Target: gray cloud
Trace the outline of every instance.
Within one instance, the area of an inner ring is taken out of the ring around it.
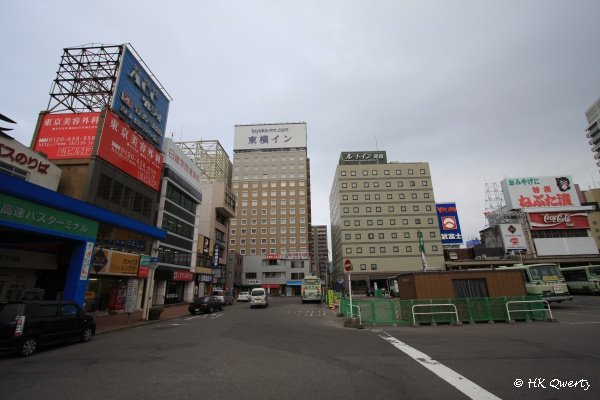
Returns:
[[[181,1],[168,3],[156,1],[105,2],[96,5],[67,0],[49,3],[31,0],[4,4],[0,31],[4,44],[2,113],[17,121],[16,138],[29,145],[38,114],[48,104],[48,94],[63,48],[93,42],[112,44],[130,42],[173,97],[167,128],[176,140],[219,139],[231,156],[234,124],[306,121],[309,127],[308,142],[313,174],[313,223],[329,224],[329,193],[340,151],[386,149],[390,161],[428,161],[431,165],[436,201],[457,201],[462,225],[467,237],[475,236],[484,226],[485,182],[497,182],[507,176],[569,174],[585,188],[600,180],[585,135],[585,111],[600,95],[600,82],[598,45],[600,4],[596,1],[458,1],[454,2],[362,1]]]

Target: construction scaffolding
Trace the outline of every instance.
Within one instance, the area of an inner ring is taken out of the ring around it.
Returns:
[[[202,179],[211,183],[224,183],[231,188],[232,180],[232,164],[227,153],[221,145],[219,141],[215,140],[207,140],[205,141],[197,141],[173,142],[181,148],[184,153],[189,156],[202,171]]]
[[[120,60],[123,50],[123,45],[90,45],[81,47],[65,48],[61,60],[57,74],[50,91],[50,100],[47,108],[48,112],[62,112],[66,111],[77,112],[88,112],[99,111],[109,106],[115,88]]]
[[[513,223],[520,223],[527,222],[525,213],[519,210],[509,210],[505,204],[505,203],[500,183],[485,183],[485,210],[484,214],[486,218],[486,227],[494,227],[500,224]]]
[[[120,67],[123,61],[123,55],[126,47],[130,50],[138,62],[145,67],[147,73],[155,82],[160,90],[171,100],[171,97],[130,43],[117,45],[90,44],[76,47],[64,48],[57,74],[50,91],[50,99],[46,111],[54,113],[69,112],[96,112],[101,111],[105,108],[110,108],[115,91]]]

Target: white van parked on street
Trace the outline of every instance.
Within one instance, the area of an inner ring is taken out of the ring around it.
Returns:
[[[268,306],[268,295],[265,289],[263,288],[253,288],[250,294],[250,306],[251,308],[258,307],[262,307],[267,308]]]

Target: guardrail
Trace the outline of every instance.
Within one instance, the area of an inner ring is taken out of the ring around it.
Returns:
[[[444,314],[454,314],[456,319],[456,324],[461,324],[461,322],[459,321],[457,309],[455,305],[451,303],[439,303],[435,304],[419,304],[413,305],[411,310],[413,317],[413,326],[417,326],[416,319],[415,315],[423,315]],[[415,307],[434,307],[432,306],[449,307],[454,308],[454,311],[443,311],[421,312],[415,312]]]
[[[362,325],[361,311],[360,306],[356,305],[352,305],[351,316],[352,317],[354,317],[354,312],[352,311],[355,307],[358,311],[357,315],[358,319],[359,325]]]
[[[522,300],[506,301],[506,309],[508,320],[508,322],[516,322],[512,320],[510,314],[516,312],[526,312],[541,311],[548,312],[550,317],[549,320],[552,321],[554,320],[552,314],[550,306],[548,301],[542,299],[540,300]],[[513,310],[509,309],[510,304],[519,304],[521,303],[541,303],[545,306],[540,309],[534,309],[530,308],[526,309],[521,309]]]

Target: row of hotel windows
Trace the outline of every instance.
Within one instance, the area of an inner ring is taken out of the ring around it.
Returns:
[[[277,218],[273,218],[267,219],[265,218],[260,220],[262,225],[266,225],[268,219],[270,224],[277,224]],[[287,218],[280,218],[279,223],[283,225],[288,224]],[[289,218],[289,224],[296,224],[296,218]],[[240,219],[240,225],[247,225],[247,219]],[[298,219],[300,224],[304,224],[306,218],[302,217]],[[231,225],[237,225],[237,219],[233,219],[230,221]],[[251,222],[252,225],[256,225],[258,220],[256,219],[252,219]]]
[[[234,167],[234,171],[237,172],[240,170],[249,171],[251,167],[252,170],[258,172],[260,166],[260,170],[265,171],[269,170],[269,165],[265,163],[255,163],[253,166],[245,165],[242,166],[238,165]],[[270,169],[274,171],[279,170],[287,170],[288,168],[291,170],[297,169],[301,170],[305,169],[305,163],[295,164],[284,163],[280,165],[271,164]]]
[[[428,174],[427,173],[426,169],[420,169],[419,172],[422,175]],[[369,175],[369,171],[367,170],[363,170],[362,173],[363,176],[367,176]],[[408,169],[408,175],[414,175],[414,169]],[[395,170],[395,174],[398,175],[402,175],[402,170]],[[372,170],[371,173],[373,175],[378,175],[378,170]],[[390,170],[384,170],[384,175],[390,175]],[[356,171],[350,171],[350,176],[356,176]],[[341,176],[346,176],[346,171],[342,170],[341,172]]]
[[[295,196],[297,192],[293,189],[288,190],[282,190],[278,193],[282,197],[291,196]],[[268,197],[269,193],[272,198],[278,195],[277,190],[273,190],[269,191],[261,191],[261,197]],[[241,194],[241,198],[247,198],[250,193],[244,190]],[[306,196],[306,193],[304,189],[298,191],[298,196]],[[251,191],[251,197],[258,197],[258,191]]]
[[[393,200],[393,193],[386,193],[386,200]],[[377,193],[373,195],[374,200],[381,200],[381,194]],[[399,193],[398,199],[402,200],[406,199],[405,193]],[[430,198],[430,193],[424,191],[423,198],[428,199]],[[342,200],[349,201],[349,195],[346,194],[342,195]],[[364,194],[364,200],[371,200],[371,194]],[[411,193],[411,199],[418,199],[417,193]],[[356,195],[352,195],[352,200],[359,200],[359,194],[354,194]]]
[[[239,163],[241,162],[246,163],[254,162],[255,163],[260,162],[261,158],[263,164],[270,161],[276,162],[278,159],[283,162],[292,161],[296,160],[297,161],[305,161],[305,156],[295,156],[291,155],[291,156],[285,155],[287,156],[281,156],[279,157],[275,156],[267,157],[269,156],[259,157],[234,157],[234,162]]]
[[[288,227],[280,227],[280,234],[287,234]],[[250,231],[251,235],[256,235],[258,232],[258,228],[251,228]],[[296,234],[296,227],[289,227],[289,234]],[[307,230],[306,227],[300,227],[298,231],[302,234],[305,234]],[[247,235],[247,229],[243,227],[240,231],[240,235]],[[267,235],[267,228],[261,228],[260,235]],[[270,228],[269,233],[273,235],[277,233],[277,228]],[[237,234],[237,229],[231,229],[230,232],[233,237]]]
[[[352,248],[348,246],[345,250],[345,254],[353,254],[353,250],[358,254],[363,254],[363,248],[361,247]],[[385,254],[388,248],[387,246],[380,246],[378,254]],[[409,245],[405,245],[405,253],[409,253],[413,252],[413,246]],[[400,246],[394,245],[396,246],[392,246],[392,253],[400,253]],[[376,254],[376,247],[368,247],[369,254]],[[438,252],[438,246],[436,245],[431,245],[431,252]],[[415,246],[416,251],[418,252],[418,246]]]
[[[296,187],[296,181],[262,181],[260,183],[260,187],[265,188],[272,187],[270,188],[285,187]],[[251,188],[259,188],[259,182],[257,181],[249,182],[245,181],[241,183],[243,190],[244,189],[248,189],[251,184]],[[233,182],[233,189],[238,189],[241,184],[238,182]],[[305,187],[305,181],[298,181],[298,187]]]
[[[260,255],[265,255],[270,254],[292,252],[297,252],[295,251],[303,252],[307,251],[307,247],[303,247],[297,248],[293,247],[287,248],[283,247],[278,249],[276,248],[268,248],[270,249],[262,248],[260,250]],[[240,255],[258,255],[257,249],[251,248],[247,254],[246,249],[239,249]]]
[[[364,209],[364,213],[372,213],[372,207],[367,205]],[[353,207],[352,211],[355,215],[360,213],[360,207]],[[388,212],[395,212],[395,206],[389,205],[387,209]],[[375,212],[380,213],[382,212],[382,206],[375,206]],[[346,214],[350,213],[350,207],[343,207],[343,213]],[[425,205],[425,211],[432,211],[432,205]],[[407,206],[400,206],[400,212],[407,212]],[[413,205],[413,211],[420,211],[419,205]]]
[[[265,173],[262,175],[262,179],[278,179],[276,178],[285,179],[293,179],[297,178],[301,179],[305,179],[305,173],[298,174],[290,173],[289,174],[285,173],[273,173],[269,174]],[[244,180],[253,179],[259,179],[259,174],[254,174],[252,175],[244,175],[242,176]],[[236,175],[232,177],[234,181],[240,181],[240,175]]]
[[[396,225],[396,218],[389,218],[389,225]],[[414,225],[421,225],[421,218],[414,218]],[[402,221],[402,225],[409,225],[409,219],[403,217]],[[434,218],[427,218],[427,224],[432,225],[434,224]],[[384,225],[383,219],[377,219],[376,222],[377,225],[380,226]],[[373,220],[366,220],[366,226],[374,226]],[[361,220],[355,220],[353,225],[357,227],[361,225]],[[351,226],[351,220],[344,220],[344,226]]]
[[[288,237],[290,238],[282,237],[277,238],[269,238],[269,244],[277,244],[277,240],[278,238],[280,244],[288,244],[288,240],[290,244],[295,244],[298,238],[300,243],[307,243],[307,238],[305,237],[295,238],[297,237]],[[252,245],[257,245],[257,239],[249,239],[249,243]],[[240,245],[243,246],[248,242],[247,239],[240,239]],[[260,238],[260,244],[267,244],[267,238]],[[236,239],[230,239],[230,244],[235,246],[237,243]]]
[[[385,232],[380,232],[376,235],[378,240],[385,240],[386,238]],[[398,235],[397,232],[390,232],[390,239],[398,239]],[[354,233],[355,240],[362,240],[362,233]],[[411,232],[405,231],[403,233],[404,238],[408,239],[411,238]],[[371,232],[367,234],[367,238],[371,240],[375,239],[375,233]],[[437,236],[436,231],[432,231],[428,233],[430,238],[436,238]],[[344,236],[344,240],[352,240],[352,234],[346,233]]]
[[[261,199],[261,206],[269,206],[269,202],[271,206],[277,206],[278,204],[284,206],[289,204],[290,205],[296,205],[296,199],[292,198],[288,199],[282,198],[284,199],[271,199],[270,201],[266,199]],[[241,207],[248,207],[249,202],[246,200],[241,201]],[[254,207],[258,207],[258,200],[252,200],[250,204]],[[297,200],[299,205],[304,205],[306,201],[302,198]],[[266,215],[265,210],[261,210],[262,215]]]
[[[288,208],[290,209],[283,208],[279,209],[279,213],[276,208],[271,208],[267,213],[267,209],[262,209],[261,211],[261,215],[265,216],[269,214],[272,215],[277,215],[278,213],[281,215],[292,214],[290,215],[296,214],[296,208]],[[248,215],[248,211],[247,209],[243,209],[242,211],[241,209],[241,215]],[[304,208],[300,208],[299,210],[299,214],[305,214],[306,212]],[[252,209],[251,211],[251,215],[257,215],[257,209]]]
[[[363,188],[370,188],[372,183],[373,188],[380,188],[380,182],[363,182]],[[428,181],[423,180],[425,181],[421,181],[421,187],[429,187]],[[348,182],[341,182],[341,188],[343,189],[348,188]],[[404,181],[398,180],[397,183],[397,187],[404,187]],[[350,187],[353,188],[358,188],[358,182],[351,182]],[[389,182],[385,182],[385,188],[392,188],[392,182],[387,181]],[[416,187],[416,182],[412,180],[408,182],[410,187]]]

